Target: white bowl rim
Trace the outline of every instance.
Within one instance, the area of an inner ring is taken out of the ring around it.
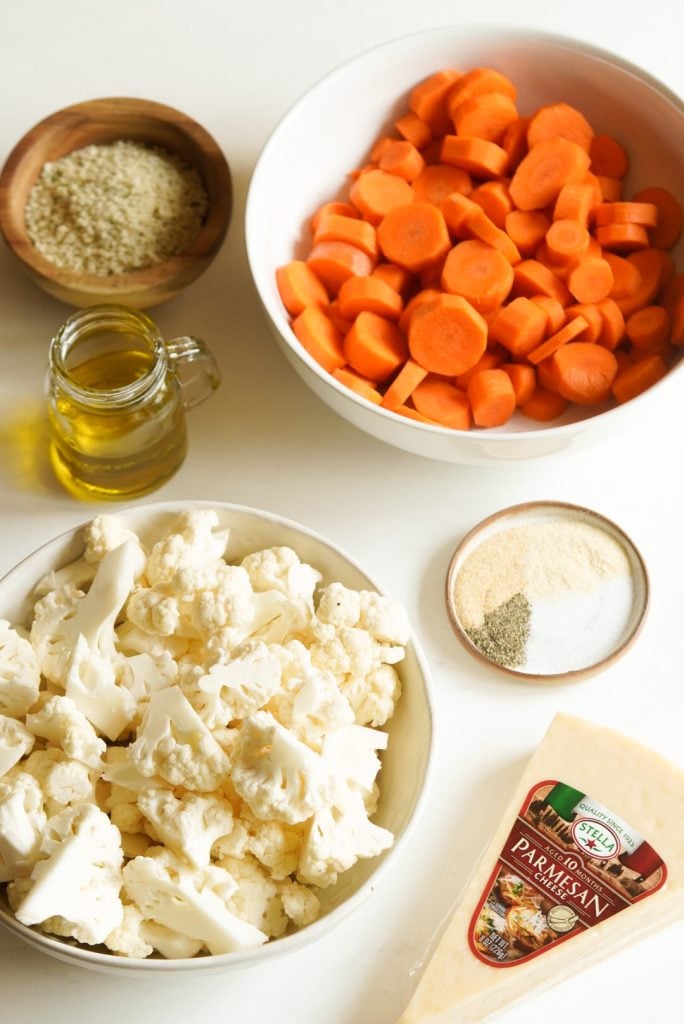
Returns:
[[[259,947],[241,952],[171,960],[125,957],[91,951],[49,936],[22,924],[0,907],[0,925],[33,946],[62,960],[73,961],[80,965],[131,974],[164,973],[207,973],[235,967],[255,967],[262,962],[293,953],[328,933],[367,899],[395,863],[416,828],[427,798],[434,769],[435,751],[435,722],[433,685],[427,659],[415,632],[411,626],[410,646],[422,677],[429,730],[429,746],[426,754],[424,780],[411,816],[395,843],[380,859],[369,878],[352,894],[325,916],[289,935],[270,941]],[[330,549],[366,578],[379,593],[387,593],[374,577],[353,557],[337,544],[316,531],[279,514],[249,506],[217,500],[178,499],[117,508],[112,514],[123,517],[144,512],[154,515],[186,511],[193,508],[219,509],[238,514],[251,515],[295,531]],[[0,585],[33,558],[52,546],[75,538],[91,519],[87,519],[44,542],[0,578]]]
[[[290,106],[276,123],[259,153],[250,181],[245,210],[245,245],[253,282],[263,306],[270,317],[270,305],[262,294],[259,286],[252,240],[257,204],[255,193],[266,157],[308,96],[325,83],[346,72],[349,67],[370,57],[376,52],[402,44],[411,39],[421,40],[431,36],[440,37],[444,32],[457,30],[473,39],[481,38],[499,42],[516,40],[550,44],[577,49],[595,58],[617,66],[623,71],[644,82],[684,114],[684,100],[652,74],[624,57],[576,37],[548,31],[509,25],[498,25],[492,28],[480,23],[471,22],[462,24],[448,22],[443,25],[397,36],[374,45],[345,60],[314,82]],[[432,436],[447,437],[456,434],[462,439],[485,440],[495,446],[508,444],[518,439],[524,441],[541,438],[562,439],[567,435],[573,435],[583,423],[606,422],[607,416],[617,423],[627,409],[632,410],[636,401],[647,400],[659,389],[660,393],[673,386],[673,377],[683,372],[684,356],[680,356],[677,362],[669,367],[666,375],[630,401],[557,426],[543,425],[534,430],[496,431],[473,427],[465,433],[435,424],[401,418],[403,425]],[[396,415],[345,387],[319,365],[300,344],[289,325],[288,345],[291,350],[323,384],[349,403],[374,412],[388,423],[397,423]],[[274,322],[273,327],[281,334],[280,328]]]

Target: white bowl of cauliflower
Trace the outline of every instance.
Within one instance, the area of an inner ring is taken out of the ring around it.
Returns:
[[[49,955],[98,970],[134,973],[161,971],[207,972],[251,964],[312,942],[361,902],[392,862],[415,824],[429,772],[432,732],[430,691],[426,663],[402,608],[339,549],[310,530],[268,513],[218,502],[150,504],[103,516],[50,541],[0,581],[0,924]]]

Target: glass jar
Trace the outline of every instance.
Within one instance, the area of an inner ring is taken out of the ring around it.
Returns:
[[[220,383],[220,372],[204,341],[191,337],[181,337],[165,343],[152,319],[140,311],[115,305],[99,305],[75,312],[60,328],[50,344],[46,390],[51,431],[50,456],[57,477],[70,492],[81,498],[110,499],[132,498],[155,489],[171,477],[183,461],[187,449],[185,411],[203,401]]]

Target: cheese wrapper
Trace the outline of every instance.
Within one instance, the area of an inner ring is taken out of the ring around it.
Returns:
[[[437,943],[400,1024],[474,1024],[684,916],[684,842],[679,822],[684,804],[684,772],[629,737],[572,716],[558,714],[531,759],[493,837]]]

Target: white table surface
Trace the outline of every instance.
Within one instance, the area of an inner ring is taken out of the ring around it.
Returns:
[[[166,336],[193,331],[207,340],[218,356],[224,376],[221,393],[191,414],[189,455],[181,471],[154,498],[207,497],[273,510],[318,530],[351,552],[406,605],[426,650],[433,674],[437,731],[435,771],[421,826],[372,899],[316,946],[270,964],[259,973],[123,982],[51,961],[0,931],[0,1020],[68,1022],[95,1019],[100,1023],[230,1020],[234,1024],[392,1024],[406,1001],[413,971],[447,909],[456,897],[528,758],[557,709],[567,710],[626,731],[682,765],[682,618],[684,583],[681,404],[673,391],[652,420],[592,451],[494,469],[459,467],[411,456],[364,435],[329,411],[302,383],[275,347],[251,286],[243,245],[243,212],[249,177],[260,149],[277,120],[300,94],[339,62],[391,37],[460,20],[522,25],[562,32],[609,48],[644,67],[679,94],[684,94],[683,5],[651,0],[635,16],[622,0],[558,2],[486,0],[467,8],[450,0],[280,0],[183,0],[63,0],[18,0],[3,4],[0,38],[0,161],[30,125],[57,108],[87,98],[120,94],[146,97],[175,105],[205,124],[229,157],[235,184],[235,214],[227,242],[209,271],[182,295],[152,312]],[[464,533],[481,518],[508,504],[549,497],[587,505],[618,521],[640,547],[651,573],[652,605],[646,628],[632,652],[605,674],[580,684],[543,690],[511,683],[471,662],[450,633],[443,602],[444,577],[451,552]],[[0,575],[44,541],[102,508],[80,504],[59,489],[46,464],[42,382],[48,339],[70,311],[32,286],[0,247]],[[506,1024],[541,1021],[574,1024],[592,1004],[626,1024],[662,1014],[681,1019],[681,948],[684,932],[681,925],[641,943],[497,1018]]]

